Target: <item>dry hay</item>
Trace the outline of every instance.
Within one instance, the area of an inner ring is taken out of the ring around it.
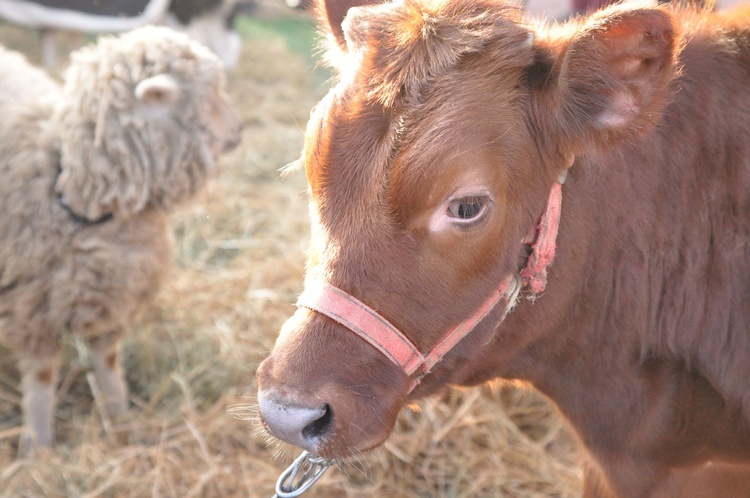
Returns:
[[[291,460],[296,450],[268,445],[258,435],[253,410],[240,410],[250,421],[229,414],[230,407],[254,404],[254,369],[272,347],[280,324],[292,311],[292,303],[301,289],[305,248],[309,237],[304,176],[300,171],[281,178],[278,169],[298,157],[310,109],[326,90],[304,56],[292,54],[282,38],[264,35],[247,38],[238,72],[230,76],[230,92],[247,123],[242,146],[223,161],[224,170],[200,201],[174,218],[176,259],[170,282],[139,320],[123,346],[133,407],[129,422],[103,421],[86,382],[87,358],[72,340],[65,348],[68,365],[62,375],[56,424],[59,446],[30,460],[14,461],[20,421],[18,378],[10,352],[0,349],[0,495],[11,497],[231,497],[270,497],[278,474]],[[308,493],[308,497],[567,497],[581,494],[575,446],[552,407],[532,391],[515,388],[486,388],[450,391],[441,398],[420,402],[418,410],[403,410],[395,432],[384,447],[329,473]],[[0,26],[0,42],[35,52],[37,45],[31,36],[8,26]]]

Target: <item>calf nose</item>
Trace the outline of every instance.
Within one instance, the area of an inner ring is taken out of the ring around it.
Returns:
[[[266,427],[272,435],[286,442],[314,453],[318,445],[330,429],[333,415],[330,405],[324,404],[314,407],[307,406],[277,399],[273,396],[260,392],[258,398],[260,413]]]

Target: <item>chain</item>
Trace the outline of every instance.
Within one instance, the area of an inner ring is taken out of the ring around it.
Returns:
[[[323,474],[328,469],[330,462],[322,458],[313,456],[305,450],[280,476],[276,484],[275,494],[273,498],[292,498],[299,497],[311,487]]]

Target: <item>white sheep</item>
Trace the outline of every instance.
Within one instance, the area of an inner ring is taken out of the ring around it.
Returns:
[[[216,169],[219,155],[238,144],[241,127],[224,94],[224,77],[219,59],[201,45],[167,28],[145,27],[115,38],[110,36],[73,54],[61,87],[17,53],[0,48],[0,224],[0,339],[16,352],[22,379],[24,430],[18,447],[21,454],[53,444],[53,411],[62,335],[68,331],[80,334],[91,350],[95,377],[109,416],[118,416],[127,410],[127,392],[118,358],[118,343],[137,309],[155,293],[172,258],[167,216],[173,207],[197,193]]]

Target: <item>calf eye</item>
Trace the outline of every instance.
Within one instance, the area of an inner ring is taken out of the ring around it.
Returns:
[[[486,204],[485,199],[481,197],[465,197],[454,200],[448,207],[448,216],[461,220],[467,221],[476,219],[484,212]]]

